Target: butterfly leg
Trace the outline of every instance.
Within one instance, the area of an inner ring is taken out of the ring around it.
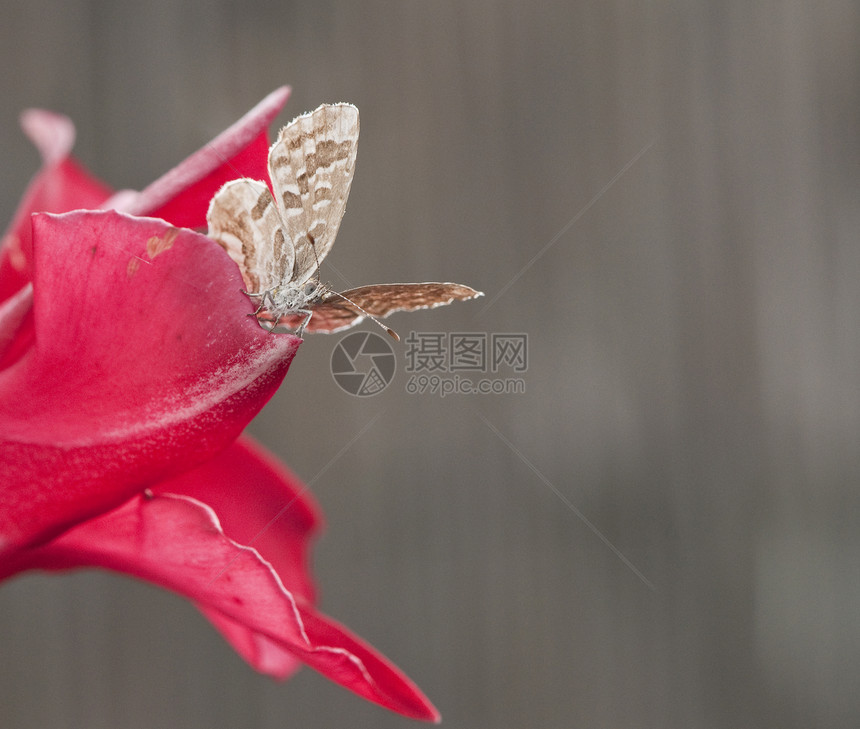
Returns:
[[[296,336],[302,339],[304,330],[307,325],[311,319],[313,315],[313,311],[308,309],[297,309],[295,312],[305,314],[307,315],[299,327],[296,332]]]
[[[245,294],[250,298],[255,299],[259,299],[260,302],[256,310],[248,316],[258,316],[259,314],[268,304],[270,308],[274,306],[274,300],[272,296],[272,292],[268,290],[262,292],[254,293],[243,290],[240,291]]]
[[[264,307],[265,303],[266,292],[258,293],[254,293],[250,292],[240,289],[241,292],[250,298],[255,299],[253,298],[260,299],[260,303],[256,310],[248,316],[257,316]]]

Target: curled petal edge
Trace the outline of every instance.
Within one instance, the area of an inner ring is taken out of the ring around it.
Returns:
[[[104,205],[136,215],[144,215],[163,218],[178,226],[194,228],[205,226],[209,201],[223,184],[232,179],[247,177],[266,179],[269,125],[288,100],[291,90],[289,86],[283,86],[270,93],[239,120],[204,146],[138,193],[120,191]]]
[[[71,529],[47,545],[19,554],[5,562],[7,575],[26,569],[61,570],[84,567],[99,567],[139,577],[190,598],[208,615],[219,613],[219,620],[243,627],[248,645],[255,643],[255,650],[242,650],[243,657],[255,661],[255,668],[283,677],[296,667],[289,659],[296,658],[364,698],[408,717],[437,722],[440,714],[413,683],[391,663],[333,621],[315,612],[310,606],[296,600],[273,569],[254,548],[238,544],[225,535],[215,513],[207,505],[185,496],[164,493],[136,496],[118,509]]]

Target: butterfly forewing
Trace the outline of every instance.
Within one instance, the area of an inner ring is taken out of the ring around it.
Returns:
[[[300,286],[313,277],[320,263],[332,247],[344,212],[354,172],[359,128],[358,110],[350,104],[322,105],[312,112],[299,117],[281,131],[269,154],[269,170],[277,204],[289,239],[295,249],[295,265],[287,276],[288,280]]]
[[[224,185],[212,199],[207,215],[209,236],[219,241],[233,260],[238,264],[249,292],[264,291],[280,284],[284,270],[293,271],[295,256],[293,244],[286,239],[279,215],[270,191],[264,183],[245,178],[232,181]]]

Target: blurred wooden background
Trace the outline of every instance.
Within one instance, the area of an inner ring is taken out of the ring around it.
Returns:
[[[5,3],[1,12],[0,219],[7,221],[39,160],[16,126],[20,109],[36,105],[68,113],[78,125],[78,158],[115,187],[141,188],[218,133],[279,84],[295,87],[280,124],[324,101],[352,101],[362,110],[360,154],[349,207],[324,276],[341,285],[405,280],[459,280],[488,292],[482,301],[391,320],[399,331],[526,332],[530,342],[525,394],[439,397],[407,394],[404,367],[384,394],[358,400],[339,391],[328,371],[336,337],[309,336],[283,386],[250,430],[312,484],[330,524],[315,554],[323,608],[383,650],[427,690],[451,729],[517,727],[852,727],[860,724],[860,536],[858,532],[860,399],[860,11],[855,3],[554,1],[214,1],[129,3],[69,1]],[[28,577],[0,586],[0,723],[4,727],[399,727],[408,721],[370,705],[307,670],[283,686],[253,674],[185,601],[154,588],[104,573]]]

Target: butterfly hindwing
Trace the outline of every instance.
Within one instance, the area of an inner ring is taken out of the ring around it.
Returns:
[[[279,284],[281,280],[281,271],[294,269],[295,252],[291,241],[286,239],[278,211],[268,187],[261,182],[245,178],[228,182],[216,194],[211,201],[207,215],[209,236],[218,241],[240,268],[248,292],[264,291]]]
[[[483,295],[468,286],[452,283],[427,282],[423,283],[401,283],[368,285],[348,290],[340,294],[328,292],[317,301],[309,302],[308,307],[313,313],[305,328],[309,331],[332,332],[348,328],[361,322],[367,313],[379,319],[398,311],[411,311],[449,304],[456,300],[467,300]],[[280,318],[280,325],[295,327],[301,323],[302,318],[293,315]]]
[[[410,311],[446,305],[456,300],[469,300],[482,294],[467,286],[454,283],[424,282],[426,283],[400,283],[368,285],[344,291],[341,295],[377,318],[383,318],[397,311]]]

